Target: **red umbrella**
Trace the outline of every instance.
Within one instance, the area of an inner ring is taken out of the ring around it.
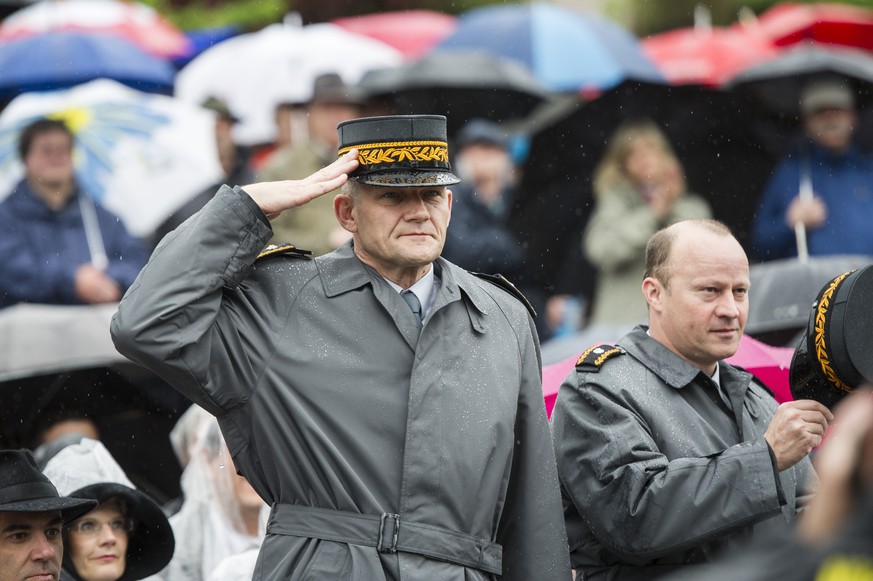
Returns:
[[[698,84],[716,87],[746,67],[761,60],[774,56],[778,51],[769,38],[756,32],[754,27],[738,25],[728,28],[687,28],[670,31],[645,38],[641,42],[644,52],[661,70],[671,84]]]
[[[790,348],[769,346],[747,335],[743,335],[736,354],[725,361],[731,364],[740,366],[746,369],[773,391],[779,403],[792,400],[789,384],[789,371],[794,349]],[[550,418],[559,389],[570,370],[574,367],[579,355],[577,354],[560,361],[543,367],[543,380],[542,387],[547,414]]]
[[[807,41],[829,44],[838,44],[873,50],[873,10],[836,3],[802,4],[787,3],[774,6],[758,17],[758,29],[778,46],[785,46]]]
[[[455,30],[457,18],[443,13],[427,10],[410,10],[378,13],[334,19],[332,23],[354,33],[365,35],[385,43],[399,50],[408,61],[422,56],[443,39]]]
[[[0,41],[20,39],[47,32],[96,32],[118,36],[157,57],[167,58],[187,56],[192,49],[191,42],[185,34],[148,5],[133,1],[113,0],[42,0],[9,15],[0,26]]]

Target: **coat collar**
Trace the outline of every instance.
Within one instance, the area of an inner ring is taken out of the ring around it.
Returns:
[[[482,287],[485,283],[457,266],[442,258],[438,258],[434,265],[441,284],[432,306],[432,313],[450,303],[461,299],[463,295],[468,297],[468,308],[473,326],[478,332],[485,332],[485,318],[489,313],[489,297]],[[353,242],[349,242],[333,252],[316,258],[315,262],[320,273],[324,292],[327,297],[333,297],[373,283],[374,277],[379,275],[362,263],[354,253]],[[385,288],[391,288],[386,282]]]
[[[656,340],[647,334],[648,326],[638,325],[619,341],[619,345],[631,355],[642,363],[663,381],[672,387],[679,389],[691,383],[702,372]],[[752,375],[720,360],[719,365],[723,385],[748,385]]]

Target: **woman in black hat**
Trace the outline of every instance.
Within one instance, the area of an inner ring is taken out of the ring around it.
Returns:
[[[84,438],[81,442],[64,448],[47,462],[44,472],[63,495],[96,500],[99,505],[93,510],[64,526],[64,540],[63,579],[79,581],[136,581],[160,572],[172,558],[175,545],[173,533],[168,521],[158,505],[149,497],[135,488],[101,442]]]

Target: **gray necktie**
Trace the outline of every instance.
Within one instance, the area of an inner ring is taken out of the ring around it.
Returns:
[[[420,302],[416,295],[411,290],[403,290],[400,294],[414,314],[418,326],[422,326],[422,311]]]

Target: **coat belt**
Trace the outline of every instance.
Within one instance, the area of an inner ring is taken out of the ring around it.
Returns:
[[[471,535],[431,525],[401,519],[399,514],[384,513],[379,516],[360,514],[336,510],[285,504],[275,504],[272,509],[266,533],[324,540],[374,547],[382,553],[408,552],[480,570],[497,575],[502,575],[502,548],[499,544]]]

